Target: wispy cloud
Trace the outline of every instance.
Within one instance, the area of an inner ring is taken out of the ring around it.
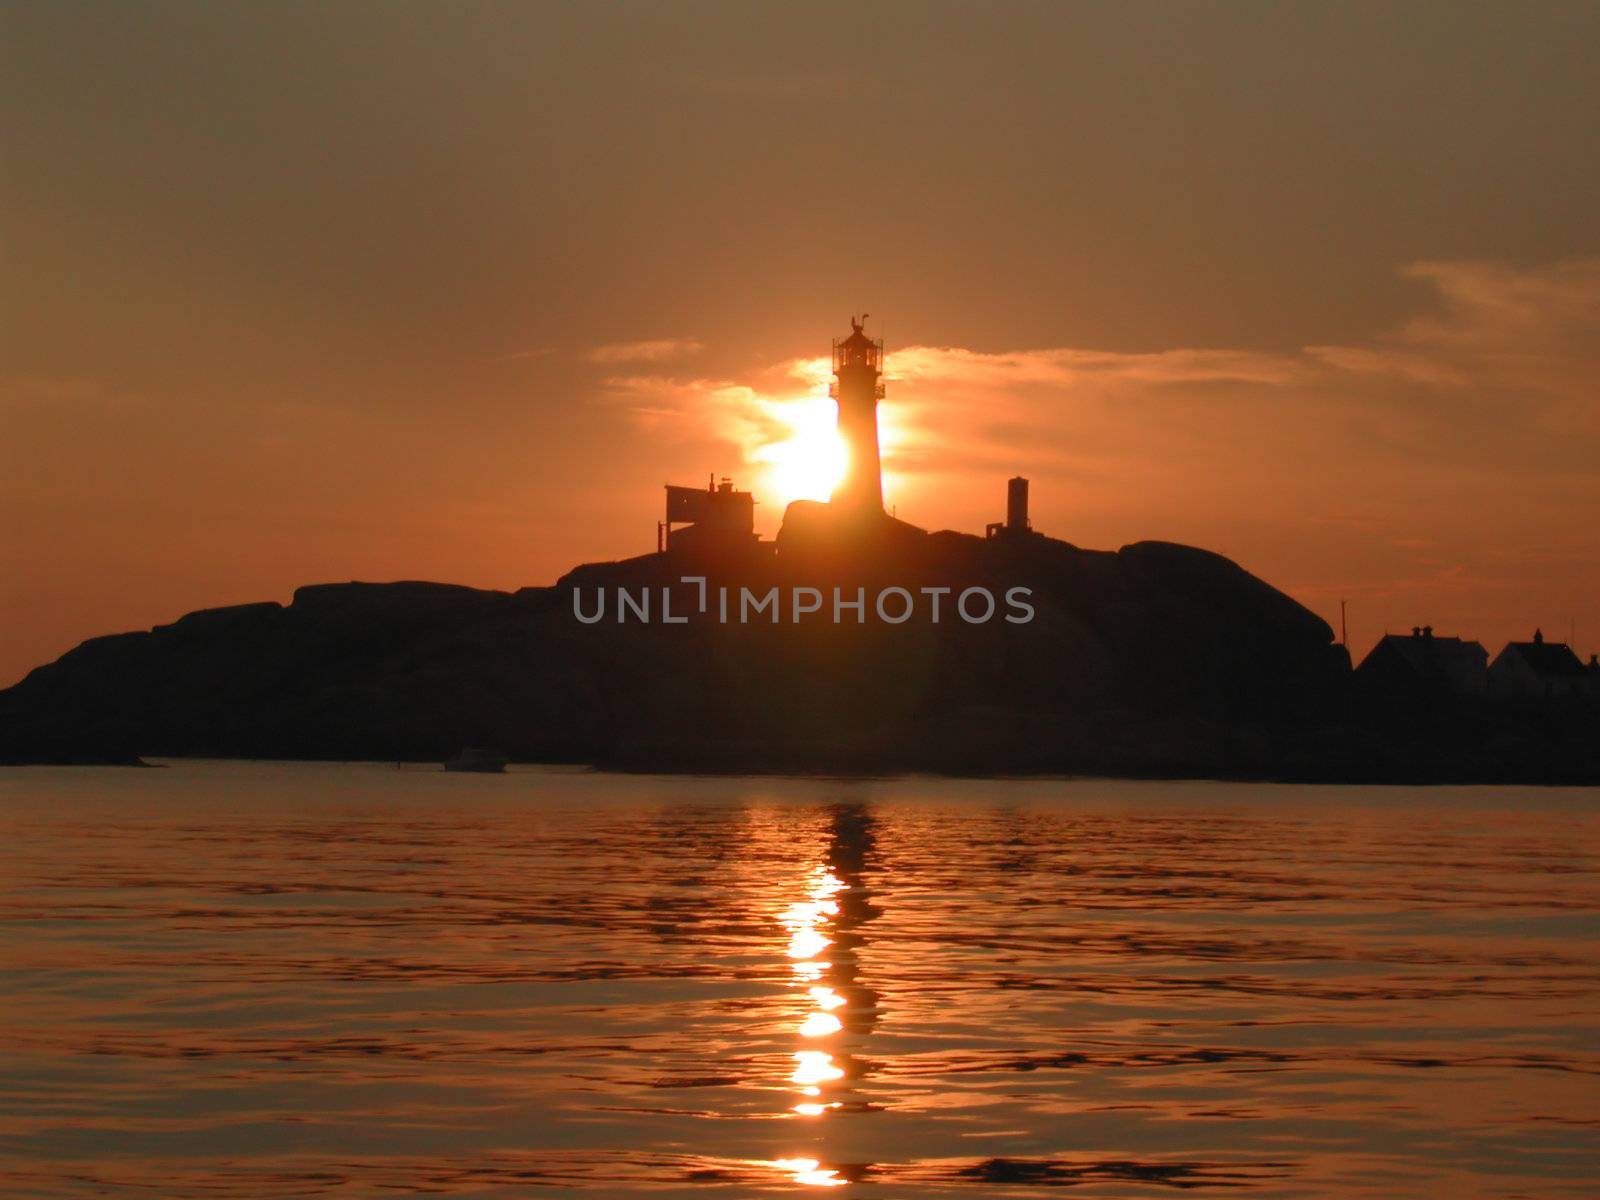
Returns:
[[[619,343],[602,344],[591,349],[586,356],[589,362],[602,365],[611,365],[629,363],[658,363],[676,360],[695,354],[704,349],[703,343],[693,338],[658,339]]]
[[[1003,478],[1017,472],[1035,478],[1036,511],[1045,528],[1093,545],[1153,536],[1195,541],[1230,552],[1328,611],[1342,597],[1370,597],[1364,621],[1452,623],[1491,640],[1513,633],[1508,597],[1522,597],[1550,571],[1528,548],[1560,556],[1567,587],[1593,595],[1600,570],[1578,518],[1600,508],[1600,259],[1529,269],[1482,263],[1420,263],[1404,270],[1432,293],[1417,315],[1367,343],[1311,345],[1293,352],[1179,348],[1142,354],[1059,346],[991,353],[958,346],[902,346],[886,358],[888,397],[880,410],[887,499],[918,525],[970,528],[998,509]],[[609,380],[609,396],[659,433],[722,441],[771,513],[793,498],[823,495],[833,424],[826,359],[795,358],[735,378],[685,377],[662,366]]]
[[[1404,274],[1433,288],[1435,305],[1370,346],[1311,346],[1307,355],[1344,371],[1380,375],[1449,391],[1521,399],[1536,406],[1526,414],[1553,427],[1600,432],[1600,293],[1600,257],[1559,263],[1542,269],[1519,269],[1495,263],[1422,262],[1407,267]]]
[[[487,361],[496,362],[510,362],[538,360],[549,356],[554,353],[554,347],[538,346],[495,356]]]
[[[1181,348],[1147,353],[1117,353],[1069,346],[990,353],[954,346],[909,346],[892,351],[885,364],[890,397],[881,411],[886,471],[903,476],[991,471],[999,464],[1084,477],[1113,475],[1186,474],[1201,462],[1238,462],[1258,476],[1275,462],[1292,471],[1293,456],[1400,457],[1464,464],[1535,460],[1554,468],[1580,468],[1576,442],[1564,453],[1538,444],[1546,436],[1600,435],[1600,259],[1523,270],[1483,263],[1420,263],[1404,269],[1435,292],[1430,309],[1366,345],[1314,345],[1293,353]],[[641,419],[688,422],[737,448],[748,464],[760,464],[826,401],[827,360],[806,358],[783,361],[745,379],[684,379],[664,373],[644,373],[610,385]]]

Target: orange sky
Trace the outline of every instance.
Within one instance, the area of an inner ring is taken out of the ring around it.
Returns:
[[[1032,477],[1036,527],[1087,547],[1166,537],[1223,551],[1333,620],[1348,597],[1353,646],[1421,621],[1498,646],[1535,626],[1600,650],[1600,221],[1599,8],[1589,4],[1064,6],[493,4],[399,7],[341,5],[4,5],[4,352],[0,367],[0,683],[90,637],[333,579],[431,578],[506,588],[548,582],[574,562],[652,549],[662,485],[726,472],[757,489],[764,532],[813,476],[787,443],[827,425],[816,362],[862,308],[891,351],[884,419],[887,501],[917,525],[978,530],[1001,515],[1006,476]]]

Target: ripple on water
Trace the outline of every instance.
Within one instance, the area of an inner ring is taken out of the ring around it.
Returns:
[[[1274,1196],[1584,1195],[1600,1170],[1596,821],[1592,793],[993,781],[690,780],[536,770],[471,780],[368,766],[181,763],[161,772],[0,771],[0,1045],[5,1111],[0,1178],[7,1196],[325,1196],[420,1192],[448,1195],[744,1196],[827,1190],[883,1196],[1031,1196],[1056,1187],[1115,1197],[1212,1190]]]

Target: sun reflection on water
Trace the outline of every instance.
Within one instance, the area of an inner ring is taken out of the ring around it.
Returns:
[[[779,918],[790,934],[786,954],[791,961],[792,986],[801,991],[810,1007],[796,1027],[796,1035],[813,1043],[840,1033],[844,1025],[832,1011],[847,1002],[829,985],[818,982],[833,965],[819,957],[834,941],[828,934],[840,911],[836,896],[848,887],[826,864],[813,869],[806,882],[806,900],[793,903]],[[839,1106],[837,1102],[822,1101],[823,1085],[839,1081],[845,1073],[829,1050],[807,1047],[794,1051],[795,1067],[789,1079],[805,1098],[791,1106],[791,1111],[801,1117],[818,1117]]]
[[[863,1101],[850,1095],[863,1080],[862,1063],[851,1056],[848,1039],[871,1031],[877,1006],[876,994],[862,987],[857,979],[857,953],[863,943],[858,927],[878,914],[863,883],[863,863],[872,843],[870,815],[859,805],[839,805],[831,811],[831,839],[826,855],[801,878],[803,897],[786,907],[777,918],[788,935],[784,952],[789,966],[789,989],[797,1004],[789,1084],[797,1094],[789,1106],[790,1117],[809,1123],[872,1111]],[[861,1164],[824,1166],[820,1146],[787,1148],[790,1155],[767,1164],[787,1173],[794,1184],[817,1187],[838,1187],[858,1178]],[[809,1137],[819,1140],[825,1127],[815,1124]]]
[[[822,1167],[818,1160],[808,1158],[777,1159],[770,1163],[773,1167],[791,1174],[794,1182],[804,1185],[829,1187],[846,1185],[848,1180],[840,1178],[836,1169]]]
[[[838,797],[891,785],[795,780],[796,795],[704,801],[716,783],[555,773],[522,776],[540,798],[436,793],[445,777],[349,765],[176,763],[133,780],[92,768],[0,769],[0,901],[9,957],[0,977],[7,1082],[6,1195],[327,1196],[413,1191],[425,1179],[440,1196],[562,1191],[610,1200],[854,1193],[936,1200],[1059,1195],[1402,1196],[1593,1195],[1600,898],[1600,810],[1578,790],[1422,789],[1409,793],[1231,786],[963,783],[930,798],[921,780],[870,804]]]

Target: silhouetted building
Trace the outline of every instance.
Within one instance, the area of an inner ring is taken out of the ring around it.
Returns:
[[[1565,643],[1546,643],[1541,630],[1536,630],[1532,641],[1508,643],[1489,668],[1490,690],[1499,697],[1563,697],[1587,693],[1589,677],[1582,662]]]
[[[1394,699],[1422,702],[1447,698],[1483,696],[1487,685],[1487,652],[1480,643],[1456,637],[1435,637],[1431,626],[1413,627],[1409,636],[1386,634],[1355,670],[1356,681],[1370,693],[1376,691]]]
[[[833,343],[832,367],[835,377],[829,393],[838,403],[837,428],[847,450],[848,462],[844,476],[830,500],[837,509],[865,515],[881,515],[883,510],[879,440],[876,411],[878,402],[886,395],[882,376],[883,342],[867,337],[863,331],[864,314],[860,322],[852,318],[852,335]]]
[[[1007,490],[1007,515],[1004,523],[991,523],[986,526],[986,536],[991,538],[1005,534],[1020,534],[1030,531],[1030,523],[1028,514],[1029,482],[1026,478],[1018,476],[1009,480]]]
[[[754,499],[751,492],[734,490],[731,479],[723,478],[719,481],[713,476],[705,489],[666,485],[666,516],[659,529],[658,550],[696,546],[719,548],[744,548],[756,540],[753,522]],[[674,529],[674,525],[685,525],[680,529]]]

